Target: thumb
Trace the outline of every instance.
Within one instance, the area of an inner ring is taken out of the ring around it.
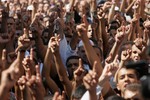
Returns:
[[[29,34],[27,29],[25,28],[23,29],[23,33],[26,39],[27,38],[30,36],[28,36]]]

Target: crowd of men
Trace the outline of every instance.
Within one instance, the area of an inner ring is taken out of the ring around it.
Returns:
[[[0,0],[0,100],[150,100],[150,48],[150,0]]]

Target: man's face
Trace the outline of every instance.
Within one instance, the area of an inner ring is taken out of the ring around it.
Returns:
[[[49,4],[47,2],[45,5],[44,3],[43,9],[46,13],[49,8]]]
[[[78,49],[78,54],[83,60],[84,61],[87,63],[88,63],[88,60],[83,46],[80,46]]]
[[[67,70],[70,77],[73,77],[73,72],[78,68],[79,64],[79,59],[72,59],[74,58],[71,59],[68,61],[66,67],[67,65]]]
[[[99,49],[96,47],[94,47],[94,49],[97,55],[100,59],[100,61],[103,61],[103,58],[101,54]]]
[[[132,47],[131,59],[136,62],[140,60],[142,58],[140,56],[142,52],[141,51],[141,50],[134,45]]]
[[[49,33],[48,32],[44,32],[44,34],[42,36],[44,44],[47,45],[49,41]]]
[[[117,85],[118,91],[119,89],[122,93],[123,92],[127,85],[131,84],[132,83],[138,83],[138,80],[136,72],[134,69],[129,69],[124,68],[120,69],[120,71],[118,72],[117,81]]]
[[[125,90],[124,94],[123,95],[124,99],[125,99],[129,100],[127,99],[134,100],[143,100],[143,99],[140,92],[138,91],[136,91],[132,92],[134,91]]]
[[[88,38],[90,38],[92,37],[92,26],[90,24],[88,27],[88,34],[87,32]]]
[[[15,27],[14,28],[15,22],[12,18],[11,18],[7,19],[7,21],[8,31],[12,31]]]

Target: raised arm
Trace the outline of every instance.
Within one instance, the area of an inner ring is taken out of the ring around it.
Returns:
[[[51,68],[55,66],[52,65],[54,65],[52,61],[53,61],[53,56],[51,51],[50,48],[47,48],[47,51],[44,59],[44,63],[42,72],[42,76],[44,80],[42,81],[46,81],[46,82],[48,86],[52,92],[53,93],[55,93],[57,91],[58,93],[59,89],[58,86],[56,84],[52,79],[50,75],[51,72],[56,75],[58,73],[53,70],[55,68]],[[55,69],[56,71],[56,68]]]
[[[53,54],[55,63],[56,64],[56,68],[59,78],[63,85],[65,92],[69,98],[71,97],[72,87],[72,85],[68,77],[67,72],[64,65],[63,65],[61,57],[59,51],[59,47],[60,37],[58,36],[54,36],[56,37],[52,37],[49,42],[49,44],[50,44],[48,48],[50,48]]]
[[[97,67],[97,73],[99,77],[101,73],[103,68],[102,67],[100,60],[96,54],[96,53],[93,48],[89,41],[88,37],[87,36],[87,27],[88,23],[86,19],[86,17],[84,14],[83,19],[83,23],[77,26],[77,31],[79,36],[82,40],[84,45],[83,45],[88,59],[90,63],[90,65],[93,65],[96,60],[97,64],[96,67],[97,65],[96,69]]]

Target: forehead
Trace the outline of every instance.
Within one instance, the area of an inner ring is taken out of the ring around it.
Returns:
[[[72,58],[68,60],[67,64],[75,63],[79,63],[79,59],[75,58]]]
[[[119,73],[118,71],[118,77],[122,75],[124,75],[131,74],[136,75],[136,71],[133,69],[121,68],[123,69],[120,69]]]
[[[132,47],[132,51],[136,51],[140,53],[141,53],[141,50],[134,45]]]

